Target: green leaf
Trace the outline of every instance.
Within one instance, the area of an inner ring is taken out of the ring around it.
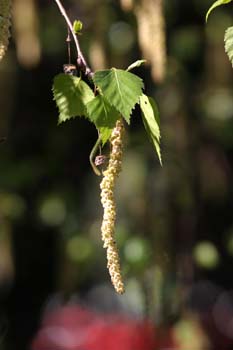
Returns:
[[[54,99],[56,103],[59,110],[59,123],[63,122],[73,117],[80,116],[87,116],[86,107],[87,103],[94,98],[94,93],[87,84],[78,77],[73,76],[64,74],[60,74],[55,77],[53,87],[53,91]]]
[[[139,67],[147,62],[145,61],[147,60],[141,59],[143,60],[138,60],[131,64],[127,69],[127,71],[129,71],[135,68]]]
[[[225,44],[225,50],[228,56],[230,61],[231,61],[233,67],[233,27],[230,27],[226,30],[224,38]]]
[[[103,145],[108,141],[111,135],[113,128],[104,127],[100,127],[99,130],[101,136],[102,144]]]
[[[129,123],[132,110],[139,101],[139,97],[141,96],[144,85],[141,79],[135,75],[129,72],[119,69],[113,68],[109,70],[96,71],[94,75],[93,81],[101,90],[104,96],[111,105],[115,107],[118,111],[125,119]]]
[[[220,6],[223,5],[230,3],[233,0],[218,0],[216,1],[215,1],[209,9],[206,15],[206,23],[208,19],[208,18],[210,14],[215,8]]]
[[[120,116],[118,111],[112,106],[110,105],[106,99],[101,95],[99,95],[87,103],[87,110],[89,118],[97,127],[106,126],[111,127],[109,128],[114,127],[117,120]]]
[[[103,134],[102,143],[106,143],[111,134],[111,132],[116,123],[117,119],[121,118],[120,117],[119,113],[114,107],[110,105],[106,99],[102,95],[98,95],[93,99],[89,102],[87,104],[87,112],[90,120],[96,125],[97,129],[101,129],[102,130],[101,134]]]
[[[75,33],[76,34],[80,34],[81,31],[83,27],[83,23],[79,20],[75,20],[73,23],[73,29]]]
[[[140,105],[142,112],[142,116],[144,125],[148,135],[152,142],[154,146],[158,156],[161,166],[162,162],[160,146],[160,137],[161,139],[159,124],[159,112],[156,103],[152,97],[149,97],[144,94],[140,97]]]

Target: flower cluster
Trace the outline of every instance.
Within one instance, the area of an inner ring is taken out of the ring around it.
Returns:
[[[11,18],[10,20],[11,14],[11,0],[3,0],[1,1],[0,2],[0,60],[2,59],[5,54],[5,53],[7,50],[9,41],[10,33],[9,29],[11,24]]]
[[[123,146],[122,141],[124,129],[123,120],[118,120],[115,127],[112,132],[110,140],[111,146],[111,152],[109,161],[107,169],[103,173],[104,176],[102,180],[100,185],[101,191],[101,202],[103,206],[104,210],[103,219],[101,229],[102,235],[102,239],[104,243],[104,247],[107,251],[107,264],[113,285],[117,292],[121,294],[124,292],[124,286],[121,275],[119,258],[118,251],[115,240],[114,235],[114,231],[116,215],[116,210],[114,200],[114,193],[113,195],[116,180],[121,170],[122,158],[122,150]]]

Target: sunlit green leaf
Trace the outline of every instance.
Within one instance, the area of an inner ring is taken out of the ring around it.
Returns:
[[[86,107],[85,107],[88,102],[94,98],[94,94],[90,88],[81,78],[64,74],[60,74],[55,77],[53,87],[53,91],[54,99],[56,103],[59,110],[59,123],[63,122],[73,117],[80,116],[87,116]]]
[[[220,6],[223,5],[230,3],[233,0],[218,0],[216,1],[215,1],[209,9],[206,15],[206,23],[208,19],[208,18],[210,14],[215,8]]]
[[[135,104],[139,102],[139,98],[142,93],[142,89],[144,85],[141,79],[135,75],[129,72],[113,68],[109,70],[102,70],[96,72],[93,79],[95,84],[100,88],[104,96],[111,105],[115,107],[118,111],[125,119],[129,123],[132,110],[135,106]]]
[[[161,152],[160,147],[160,137],[161,139],[159,124],[159,112],[156,104],[153,98],[149,97],[144,94],[140,97],[140,105],[142,112],[142,116],[144,125],[148,135],[152,142],[154,146],[158,156],[161,166],[162,164]]]
[[[114,127],[117,120],[120,116],[118,111],[112,106],[108,103],[108,101],[101,95],[99,95],[87,103],[87,110],[89,118],[97,127],[107,126],[111,128],[112,127]]]
[[[224,38],[225,44],[225,50],[233,66],[233,27],[230,27],[226,30]]]
[[[138,60],[131,64],[127,69],[127,71],[129,71],[135,68],[139,67],[147,62],[145,61],[147,60],[141,59],[143,60]]]
[[[111,132],[116,123],[117,119],[121,118],[120,117],[119,113],[114,107],[110,105],[106,99],[101,95],[98,95],[87,104],[87,110],[89,118],[96,126],[100,131],[102,138],[102,143],[106,143],[111,134]]]

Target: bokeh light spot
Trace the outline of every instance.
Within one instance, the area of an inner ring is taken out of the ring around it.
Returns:
[[[66,253],[71,260],[75,262],[82,262],[87,260],[91,257],[93,250],[93,248],[90,241],[86,238],[78,236],[73,237],[67,241],[66,248]]]
[[[128,23],[121,21],[119,22],[113,23],[109,31],[109,40],[110,44],[114,51],[115,51],[120,54],[123,54],[129,51],[132,47],[135,41],[134,34],[131,27]]]
[[[39,209],[39,215],[43,223],[49,226],[57,226],[61,225],[64,221],[66,216],[66,207],[64,202],[61,198],[54,196],[50,196],[52,197],[47,197],[42,203]]]
[[[143,261],[147,260],[149,253],[149,249],[146,241],[140,238],[132,238],[128,240],[125,245],[124,252],[126,260],[131,263],[139,263]]]
[[[194,254],[194,259],[197,265],[204,268],[208,269],[212,269],[216,267],[218,265],[219,261],[219,254],[216,248],[213,244],[213,243],[207,241],[203,241],[199,243],[198,243],[194,249],[193,256]]]

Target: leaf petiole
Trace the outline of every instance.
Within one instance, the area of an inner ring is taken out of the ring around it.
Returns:
[[[100,171],[97,167],[94,162],[94,158],[96,154],[98,149],[102,142],[102,138],[101,135],[100,135],[97,140],[94,146],[91,151],[89,158],[90,163],[94,172],[97,176],[101,176],[102,175]]]

